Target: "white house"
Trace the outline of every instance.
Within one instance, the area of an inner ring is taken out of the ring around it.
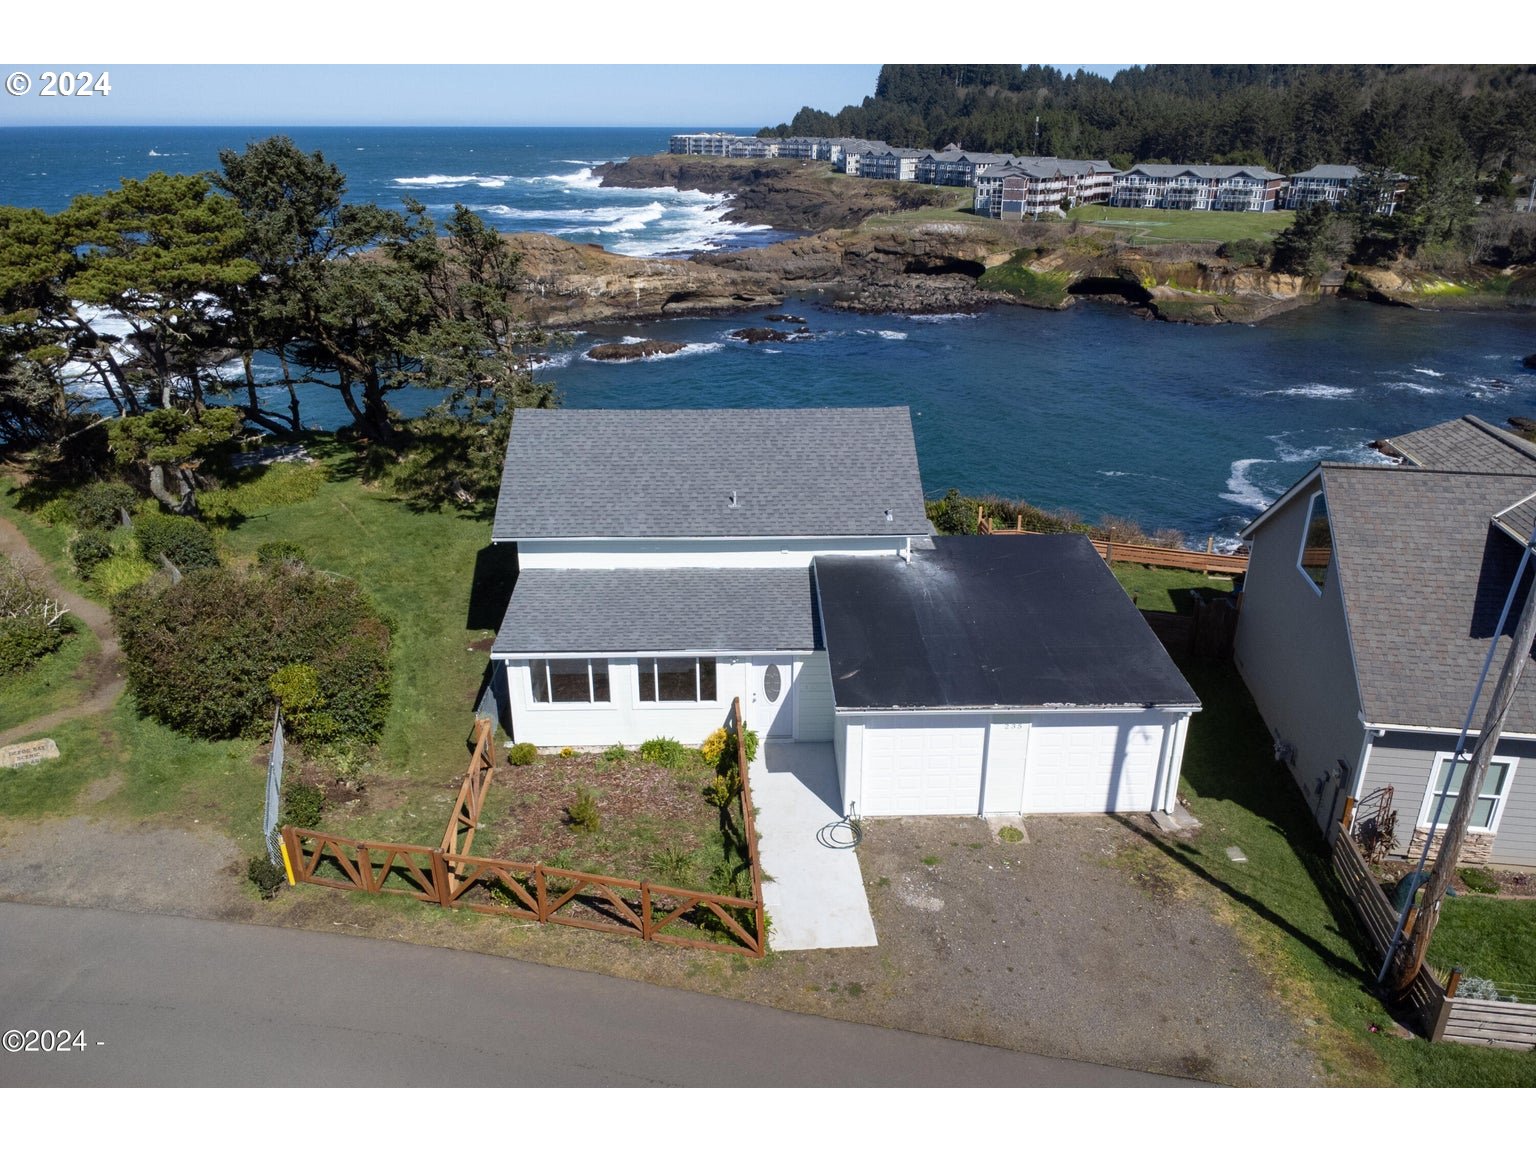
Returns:
[[[926,517],[910,419],[906,408],[754,410],[524,410],[513,421],[492,540],[517,549],[519,574],[492,655],[504,665],[513,737],[545,747],[635,745],[658,735],[696,744],[722,723],[732,698],[741,697],[747,723],[768,739],[833,744],[844,810],[867,815],[1171,810],[1188,722],[1199,702],[1090,544],[1077,537],[936,539]]]

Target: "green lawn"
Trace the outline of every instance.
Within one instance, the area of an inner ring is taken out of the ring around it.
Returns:
[[[82,623],[76,622],[59,650],[45,657],[25,672],[0,679],[0,733],[31,719],[77,703],[89,693],[91,686],[88,676],[82,674],[81,665],[101,647],[92,633]]]
[[[1392,1034],[1390,1016],[1370,991],[1375,965],[1328,863],[1324,840],[1289,773],[1272,760],[1272,740],[1232,665],[1187,661],[1183,670],[1205,706],[1191,724],[1180,789],[1203,826],[1190,842],[1150,840],[1142,854],[1185,890],[1211,901],[1218,916],[1232,923],[1257,963],[1300,1017],[1317,1021],[1311,1039],[1332,1076],[1341,1083],[1434,1086],[1536,1086],[1536,1055],[1398,1038]],[[1225,852],[1229,845],[1241,847],[1248,863],[1234,863]]]
[[[1503,992],[1512,993],[1525,1002],[1536,1001],[1536,901],[1503,899],[1462,893],[1444,903],[1429,954],[1430,961],[1443,970],[1459,965],[1467,976],[1493,980]]]
[[[1157,568],[1128,563],[1114,563],[1110,569],[1125,590],[1142,610],[1189,613],[1196,594],[1224,596],[1232,591],[1232,579],[1175,569]]]
[[[1270,239],[1290,226],[1294,214],[1288,211],[1254,212],[1187,211],[1158,209],[1115,208],[1102,205],[1089,205],[1073,209],[1068,215],[1069,220],[1111,228],[1122,233],[1127,241],[1138,244],[1154,244],[1172,242],[1221,242],[1240,239]]]

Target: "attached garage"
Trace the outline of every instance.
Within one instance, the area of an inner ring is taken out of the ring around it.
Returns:
[[[834,739],[845,809],[869,816],[1168,811],[1174,806],[1188,720],[1200,702],[1086,538],[1060,537],[939,538],[906,563],[823,556],[815,561],[817,592],[831,673],[835,716]]]

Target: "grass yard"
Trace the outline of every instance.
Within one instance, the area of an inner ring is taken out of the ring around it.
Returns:
[[[1171,242],[1221,242],[1243,239],[1270,240],[1291,225],[1294,214],[1288,211],[1255,212],[1191,211],[1160,209],[1117,208],[1100,205],[1087,205],[1070,210],[1068,220],[1114,229],[1132,244],[1155,244]]]
[[[59,650],[43,658],[25,672],[0,678],[0,733],[27,720],[76,704],[90,693],[92,686],[89,674],[81,667],[89,657],[100,650],[100,645],[88,628],[76,621]]]
[[[1183,670],[1205,706],[1191,724],[1180,790],[1203,826],[1189,841],[1149,839],[1143,860],[1181,890],[1201,893],[1241,936],[1257,964],[1300,1018],[1312,1021],[1311,1040],[1333,1078],[1344,1084],[1426,1086],[1536,1086],[1536,1055],[1395,1037],[1391,1018],[1370,990],[1375,966],[1330,867],[1323,838],[1289,773],[1273,761],[1270,737],[1236,671],[1228,664],[1189,662]],[[1235,864],[1225,852],[1230,845],[1239,846],[1249,862]]]
[[[1190,613],[1196,596],[1225,596],[1232,592],[1232,580],[1226,577],[1207,576],[1202,573],[1125,563],[1111,564],[1112,573],[1141,610]]]
[[[1466,976],[1493,980],[1502,994],[1514,995],[1523,1002],[1536,1002],[1536,899],[1502,899],[1465,893],[1456,885],[1459,895],[1444,903],[1429,953],[1429,961],[1443,970],[1459,965]]]

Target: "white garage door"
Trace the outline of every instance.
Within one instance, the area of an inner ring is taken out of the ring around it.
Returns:
[[[985,722],[963,717],[882,718],[868,721],[864,730],[861,814],[868,816],[974,814],[979,812],[986,728]]]
[[[1159,724],[1137,724],[1130,719],[1109,723],[1101,716],[1036,719],[1032,728],[1025,771],[1023,811],[1073,813],[1152,810],[1165,727]]]

